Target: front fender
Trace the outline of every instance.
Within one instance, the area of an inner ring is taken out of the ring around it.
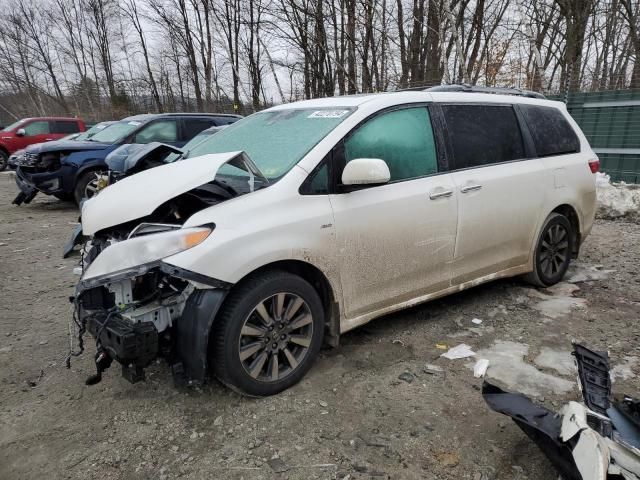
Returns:
[[[202,384],[206,379],[208,368],[208,357],[210,332],[216,316],[228,292],[226,289],[198,289],[191,294],[187,301],[181,317],[176,323],[176,334],[175,345],[176,357],[172,367],[174,378],[177,383]]]

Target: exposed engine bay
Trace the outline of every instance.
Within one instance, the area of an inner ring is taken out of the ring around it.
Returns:
[[[179,383],[199,383],[203,381],[206,364],[206,341],[199,351],[195,344],[200,340],[188,337],[202,334],[200,322],[209,323],[208,313],[199,320],[198,313],[190,315],[189,324],[181,318],[191,299],[204,296],[222,301],[229,284],[163,263],[161,259],[204,241],[215,228],[213,224],[192,228],[182,228],[185,221],[198,211],[266,186],[268,182],[245,155],[235,153],[233,166],[241,175],[216,174],[213,179],[163,202],[148,215],[102,229],[89,236],[83,234],[87,209],[83,208],[83,221],[64,251],[67,256],[79,245],[80,263],[75,272],[81,275],[73,299],[76,349],[68,357],[80,355],[84,349],[83,336],[87,330],[96,340],[96,374],[87,380],[87,384],[94,384],[100,381],[102,373],[115,360],[122,364],[122,375],[132,382],[144,380],[144,368],[159,356],[167,359]],[[127,182],[123,181],[109,187],[87,203],[100,202],[110,190]],[[180,352],[176,345],[181,342],[193,345],[193,349]],[[151,174],[155,169],[140,174]]]

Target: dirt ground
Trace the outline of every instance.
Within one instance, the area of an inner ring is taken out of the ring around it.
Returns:
[[[538,448],[508,418],[489,411],[480,394],[481,382],[471,371],[474,359],[446,360],[435,344],[456,345],[467,342],[480,357],[492,361],[487,376],[510,389],[524,391],[552,410],[579,396],[569,354],[572,338],[598,349],[609,349],[615,369],[614,392],[640,394],[640,349],[640,224],[599,220],[583,248],[578,268],[571,270],[570,282],[550,291],[538,291],[517,280],[498,281],[378,320],[343,336],[340,348],[325,351],[302,383],[278,396],[264,399],[243,398],[213,381],[202,389],[175,389],[165,363],[149,368],[147,381],[133,385],[121,378],[118,366],[112,366],[98,386],[85,387],[84,380],[95,371],[92,362],[95,346],[89,340],[86,355],[74,360],[70,370],[63,366],[68,347],[69,297],[77,280],[72,272],[76,259],[62,260],[60,251],[79,215],[74,205],[41,195],[30,205],[18,207],[9,204],[17,192],[11,174],[0,174],[0,479],[62,478],[79,479],[336,479],[513,479],[556,480],[558,476]]]

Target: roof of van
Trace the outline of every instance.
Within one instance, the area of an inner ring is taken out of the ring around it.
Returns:
[[[406,102],[428,102],[432,101],[441,102],[478,103],[530,104],[556,106],[565,106],[562,102],[543,99],[511,95],[505,95],[488,93],[456,92],[409,91],[390,92],[329,97],[306,100],[275,106],[269,109],[273,111],[294,108],[320,108],[343,107],[357,107],[367,103],[379,101],[386,104],[396,96],[398,104]]]
[[[219,117],[242,118],[242,115],[219,113],[211,113],[207,112],[197,113],[190,113],[170,112],[168,113],[155,113],[139,114],[127,117],[121,120],[126,121],[145,121],[158,118],[169,117]]]

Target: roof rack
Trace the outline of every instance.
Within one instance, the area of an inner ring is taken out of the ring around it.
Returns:
[[[540,93],[516,88],[494,87],[473,86],[466,84],[452,84],[450,85],[443,85],[427,88],[416,88],[412,90],[420,90],[432,92],[455,92],[480,93],[520,96],[524,97],[542,99],[547,99],[544,95]]]

